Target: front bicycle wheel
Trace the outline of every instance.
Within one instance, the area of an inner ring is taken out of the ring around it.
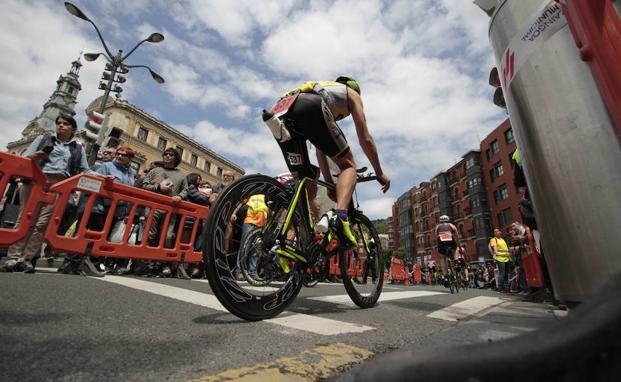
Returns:
[[[358,248],[354,251],[341,249],[339,252],[339,264],[343,283],[348,294],[354,303],[361,308],[370,308],[376,304],[380,296],[383,287],[384,275],[384,255],[380,240],[376,230],[372,223],[367,217],[360,213],[355,213],[354,217],[350,217],[350,225],[355,233],[358,243]]]
[[[243,177],[228,186],[220,196],[210,211],[207,222],[203,252],[209,284],[214,294],[226,309],[233,314],[245,320],[256,321],[272,318],[279,314],[289,306],[298,294],[302,286],[303,277],[306,267],[305,263],[278,256],[271,250],[275,245],[291,199],[291,192],[275,180],[267,176],[257,174]],[[239,216],[234,223],[230,217],[239,212],[250,195],[263,194],[269,210],[266,223],[261,227],[255,228],[242,226],[243,218]],[[285,243],[304,254],[310,236],[299,211],[295,210],[292,216]]]
[[[448,279],[449,289],[451,294],[454,294],[455,292],[455,284],[453,278],[451,274],[449,274],[447,275]]]

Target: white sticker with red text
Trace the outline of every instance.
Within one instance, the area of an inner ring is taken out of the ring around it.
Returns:
[[[510,83],[533,52],[542,46],[544,42],[566,25],[567,21],[561,10],[561,6],[555,0],[550,0],[537,12],[533,16],[529,18],[529,22],[512,38],[500,61],[499,74],[503,89],[506,94]]]

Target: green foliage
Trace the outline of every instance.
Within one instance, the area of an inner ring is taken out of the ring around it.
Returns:
[[[380,234],[388,234],[388,233],[390,229],[389,223],[389,219],[387,218],[385,219],[379,219],[372,221],[379,235]]]

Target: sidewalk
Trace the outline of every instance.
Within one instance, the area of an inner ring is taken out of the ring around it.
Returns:
[[[501,381],[505,382],[542,381],[605,381],[618,380],[621,375],[621,302],[617,294],[621,287],[621,272],[613,277],[584,303],[566,314],[552,310],[548,304],[523,302],[512,296],[508,299],[508,303],[497,306],[482,316],[469,320],[391,353],[378,356],[338,377],[330,380],[342,382],[349,381],[363,382],[380,380],[384,382],[409,380],[454,382],[461,381]]]
[[[403,355],[407,354],[413,362],[422,357],[426,358],[428,354],[440,353],[462,348],[465,355],[476,356],[476,350],[471,347],[479,344],[490,344],[554,326],[567,315],[567,311],[557,309],[548,302],[530,302],[519,296],[502,295],[506,301],[481,313],[457,322],[449,328],[431,335],[415,343],[410,344],[392,353],[377,356],[362,365],[357,365],[343,374],[328,380],[332,382],[349,382],[358,380],[363,369],[368,369],[376,359],[399,354]],[[403,362],[409,358],[402,356],[398,358]],[[444,359],[447,368],[450,364],[450,360]],[[414,378],[406,378],[402,380],[414,380]],[[389,361],[382,361],[383,365]]]

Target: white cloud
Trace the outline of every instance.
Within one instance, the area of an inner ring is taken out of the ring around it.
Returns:
[[[176,2],[139,0],[128,5],[118,0],[102,3],[87,3],[79,6],[98,23],[112,47],[134,43],[158,30],[167,38],[159,44],[145,44],[130,58],[152,67],[167,80],[160,94],[149,94],[150,77],[131,73],[122,96],[144,110],[150,110],[162,120],[180,127],[186,134],[249,170],[274,174],[285,171],[285,165],[277,145],[259,119],[260,109],[273,103],[282,92],[310,79],[331,79],[340,74],[350,74],[360,79],[369,128],[376,141],[384,169],[393,179],[393,188],[377,202],[378,186],[360,193],[365,207],[370,203],[386,209],[389,203],[409,188],[451,166],[506,116],[491,104],[492,89],[485,82],[493,60],[487,37],[488,17],[469,1],[439,0],[374,0],[268,1],[184,0]],[[0,59],[0,146],[16,139],[29,120],[38,115],[55,86],[55,80],[67,70],[80,51],[102,51],[100,43],[91,25],[68,14],[59,2],[4,1],[0,21],[0,47],[5,54]],[[104,63],[84,63],[80,77],[83,89],[79,96],[78,116],[90,101],[101,94],[97,86]],[[369,164],[356,141],[351,119],[341,122],[360,166]],[[391,214],[388,208],[377,217]]]
[[[29,121],[41,113],[42,107],[54,90],[59,75],[67,73],[71,66],[71,61],[77,59],[81,49],[97,50],[97,42],[88,38],[78,25],[84,22],[67,13],[62,5],[51,3],[32,3],[8,0],[3,3],[0,15],[1,34],[0,47],[3,53],[0,58],[0,82],[2,86],[0,93],[0,147],[4,148],[8,142],[19,139],[22,131]],[[101,70],[83,60],[84,65],[80,72],[80,79],[83,89],[79,94],[76,109],[79,124],[84,121],[83,110],[92,99],[101,94],[96,85]],[[74,19],[81,23],[73,23]]]

